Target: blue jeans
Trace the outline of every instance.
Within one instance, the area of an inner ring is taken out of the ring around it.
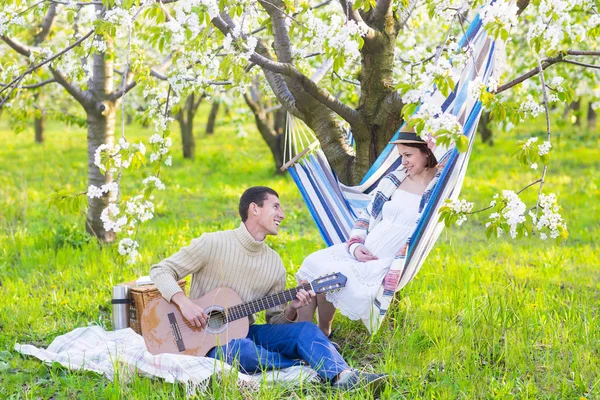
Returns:
[[[212,349],[206,356],[224,361],[229,364],[233,364],[234,360],[238,362],[241,370],[247,373],[254,373],[265,370],[280,369],[302,364],[303,360],[323,378],[329,381],[333,380],[339,373],[350,368],[339,353],[335,349],[329,340],[315,324],[308,322],[300,322],[287,324],[277,324],[251,325],[247,337],[243,339],[236,339],[223,346],[219,346]]]

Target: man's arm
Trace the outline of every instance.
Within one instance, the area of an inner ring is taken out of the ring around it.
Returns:
[[[203,308],[196,304],[190,299],[182,292],[178,292],[171,297],[171,301],[176,304],[179,308],[184,318],[192,324],[192,326],[205,328],[207,323],[208,317]]]
[[[266,310],[266,322],[269,324],[282,324],[295,322],[297,318],[297,310],[309,304],[311,299],[316,295],[312,290],[308,291],[301,289],[298,293],[295,299],[290,302],[287,306],[282,305],[277,307],[271,308]],[[285,270],[283,270],[283,275],[273,286],[268,295],[279,293],[285,290]]]
[[[191,301],[183,292],[177,283],[177,281],[193,273],[200,271],[204,266],[206,261],[205,256],[208,252],[209,240],[207,235],[202,235],[200,238],[194,239],[190,245],[181,249],[181,250],[170,257],[153,266],[150,271],[150,276],[153,282],[167,301],[175,303],[179,308],[184,318],[190,322],[193,326],[200,327],[206,327],[207,316],[202,308]]]
[[[151,267],[150,272],[150,277],[165,299],[170,302],[174,295],[182,291],[177,282],[179,280],[202,269],[205,264],[205,255],[207,251],[208,242],[207,235],[203,235],[198,238],[193,240],[190,245],[181,249],[176,253]]]

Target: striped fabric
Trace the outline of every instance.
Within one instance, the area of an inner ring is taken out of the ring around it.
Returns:
[[[482,109],[479,100],[468,97],[468,83],[479,77],[485,85],[493,75],[497,81],[498,68],[503,51],[503,44],[488,37],[477,14],[459,44],[460,48],[472,55],[464,66],[453,71],[456,83],[454,90],[447,98],[435,89],[428,99],[428,103],[440,106],[443,112],[455,115],[463,127],[464,134],[470,140],[467,152],[460,153],[453,147],[438,146],[433,153],[440,162],[438,172],[424,194],[419,215],[413,233],[405,245],[398,252],[383,281],[372,307],[371,320],[363,321],[370,332],[375,332],[379,327],[389,307],[395,292],[401,289],[413,279],[438,238],[444,224],[439,222],[438,212],[445,200],[458,198],[467,167],[477,126]],[[305,157],[289,169],[327,245],[345,242],[349,239],[354,223],[375,196],[390,197],[385,189],[377,188],[378,183],[393,171],[397,178],[395,188],[401,182],[404,171],[394,145],[388,145],[368,172],[360,185],[353,188],[340,183],[328,164],[323,152],[319,149]],[[370,227],[374,224],[373,215],[363,214],[368,216]]]

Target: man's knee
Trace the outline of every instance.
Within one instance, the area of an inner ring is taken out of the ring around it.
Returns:
[[[322,331],[318,327],[318,326],[311,322],[298,322],[293,325],[297,326],[298,332],[299,332],[297,338],[305,335],[310,337],[315,338],[325,337]]]
[[[228,355],[227,359],[229,363],[233,365],[236,360],[239,363],[240,369],[248,373],[254,373],[260,368],[257,348],[255,343],[251,339],[245,338],[236,340],[227,350]]]

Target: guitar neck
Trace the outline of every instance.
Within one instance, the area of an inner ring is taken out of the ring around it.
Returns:
[[[228,322],[234,321],[241,318],[247,317],[260,311],[281,305],[295,299],[298,292],[303,289],[307,291],[312,289],[310,282],[297,287],[275,294],[264,297],[259,299],[229,307],[225,311]]]

